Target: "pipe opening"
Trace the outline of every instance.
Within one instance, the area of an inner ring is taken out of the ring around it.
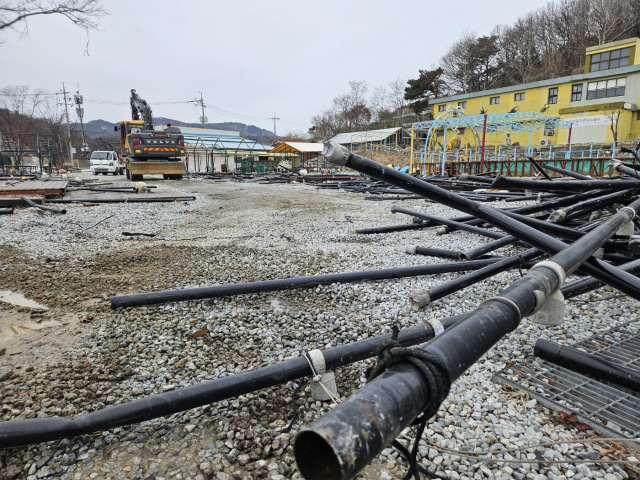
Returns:
[[[302,431],[296,438],[294,446],[294,453],[297,465],[301,473],[306,480],[343,480],[343,478],[339,460],[331,447],[323,437],[315,432],[311,431]]]

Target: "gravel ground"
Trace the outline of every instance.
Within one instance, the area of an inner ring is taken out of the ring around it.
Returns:
[[[303,349],[328,348],[388,332],[397,313],[404,328],[469,310],[519,277],[518,271],[502,274],[442,300],[417,313],[408,310],[408,295],[454,278],[457,274],[330,286],[111,311],[108,300],[109,295],[317,274],[442,262],[435,258],[406,255],[405,246],[412,244],[467,251],[485,241],[463,231],[438,237],[433,229],[366,236],[348,235],[350,229],[409,222],[408,218],[388,213],[392,202],[366,202],[362,196],[315,189],[309,186],[216,183],[202,179],[157,183],[163,189],[196,195],[196,201],[184,203],[108,204],[93,207],[69,206],[67,216],[50,215],[33,209],[18,209],[14,215],[0,217],[0,290],[17,291],[49,308],[46,312],[0,303],[0,347],[8,350],[0,358],[1,420],[77,415],[138,398],[253,369],[300,355]],[[293,399],[295,384],[291,383],[140,424],[28,447],[0,451],[0,478],[120,479],[301,478],[295,465],[291,442],[298,431],[331,408],[330,402],[313,402],[308,385]],[[423,464],[453,479],[513,478],[517,479],[594,478],[617,480],[639,475],[620,466],[562,463],[541,465],[540,460],[595,459],[604,452],[593,446],[566,443],[498,456],[515,463],[476,462],[443,449],[473,451],[509,449],[545,442],[568,442],[586,435],[562,424],[557,415],[518,392],[491,382],[491,376],[509,362],[530,356],[539,337],[568,345],[636,317],[637,303],[625,297],[597,301],[611,293],[603,289],[566,304],[566,321],[560,326],[548,329],[524,320],[519,328],[493,348],[452,387],[451,393],[427,428],[421,452]],[[401,479],[407,467],[394,450],[386,449],[358,479]],[[361,362],[335,371],[339,395],[345,398],[364,384],[364,371],[372,362]],[[406,201],[403,206],[454,218],[456,211],[422,201]],[[299,405],[298,420],[288,434],[281,431],[291,418],[293,400]],[[122,237],[122,231],[156,233],[155,237]],[[194,340],[188,336],[204,326],[210,332]],[[618,459],[633,454],[618,448]]]

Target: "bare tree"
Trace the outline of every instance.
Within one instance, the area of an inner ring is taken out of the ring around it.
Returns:
[[[30,91],[28,86],[10,86],[0,89],[0,131],[13,137],[19,134],[24,134],[31,133],[38,121],[50,108],[48,104],[50,96],[46,91],[40,90]]]
[[[397,119],[396,126],[402,126],[404,115],[404,110],[406,105],[405,90],[407,83],[407,79],[405,78],[399,77],[389,83],[391,107]]]
[[[632,30],[634,25],[630,21],[629,15],[633,10],[633,2],[630,0],[590,0],[590,6],[591,30],[596,38],[599,45],[627,35]]]
[[[28,34],[28,20],[35,16],[50,15],[60,15],[65,17],[78,27],[86,31],[88,36],[88,31],[98,29],[98,21],[103,17],[108,14],[102,5],[102,0],[0,0],[0,30],[14,30],[21,31],[22,35]]]
[[[613,105],[609,105],[610,108],[606,108],[600,111],[609,121],[610,130],[611,130],[614,142],[618,142],[618,129],[619,121],[623,108],[620,106],[614,107]]]
[[[383,124],[389,118],[391,101],[389,93],[385,87],[381,86],[375,88],[373,93],[370,98],[370,103],[374,121]]]

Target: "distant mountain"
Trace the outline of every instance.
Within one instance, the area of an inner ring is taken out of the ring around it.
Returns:
[[[110,122],[99,119],[100,120],[94,120],[84,123],[84,131],[87,136],[95,137],[115,134],[114,129],[115,123]],[[81,129],[80,123],[75,123],[71,125],[79,132]]]
[[[232,122],[224,122],[222,123],[210,123],[206,124],[206,128],[225,130],[239,131],[241,136],[254,138],[261,137],[274,137],[272,132],[253,125],[247,125],[242,123]],[[114,126],[117,124],[99,119],[86,122],[84,126],[85,135],[95,137],[105,135],[114,134]],[[184,122],[163,117],[157,117],[153,119],[155,124],[163,124],[174,123],[172,124],[179,127],[181,126],[201,128],[202,124]],[[81,126],[78,122],[71,125],[79,131]]]

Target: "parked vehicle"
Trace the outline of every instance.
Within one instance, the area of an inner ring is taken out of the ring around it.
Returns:
[[[126,168],[125,164],[116,152],[112,151],[94,151],[90,158],[90,170],[95,175],[101,173],[104,175],[111,173],[114,175],[120,175],[124,174]]]

